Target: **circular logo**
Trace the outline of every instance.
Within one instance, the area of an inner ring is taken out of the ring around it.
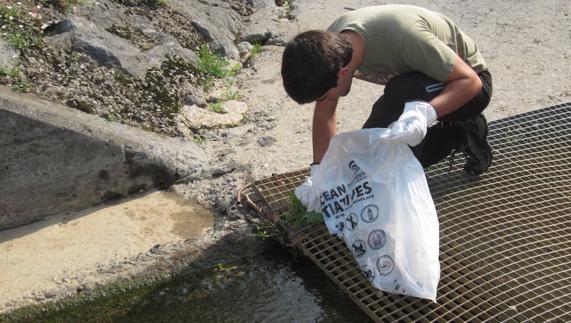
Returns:
[[[382,230],[373,230],[369,235],[368,240],[368,244],[370,248],[377,250],[382,248],[385,246],[387,239],[386,233]]]
[[[346,228],[350,231],[351,231],[357,226],[358,222],[358,216],[354,213],[350,213],[345,220],[345,228]]]
[[[366,246],[364,241],[359,239],[359,240],[354,241],[352,245],[353,251],[356,257],[360,257],[364,255],[366,252]]]
[[[380,275],[385,276],[386,276],[391,273],[394,269],[394,261],[392,257],[387,255],[383,255],[377,259],[377,268],[379,272]]]
[[[368,265],[364,265],[362,268],[362,273],[365,278],[370,282],[374,281],[375,275],[374,271],[372,267]]]
[[[372,204],[370,204],[365,207],[361,212],[361,218],[364,222],[368,223],[372,223],[373,222],[378,218],[379,214],[379,210],[377,206]]]

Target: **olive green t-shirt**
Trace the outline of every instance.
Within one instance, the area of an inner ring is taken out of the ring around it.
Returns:
[[[328,31],[339,32],[348,30],[356,32],[363,37],[365,44],[365,59],[354,76],[365,80],[380,84],[385,84],[393,77],[401,73],[413,71],[420,72],[442,82],[446,81],[453,66],[457,54],[478,73],[486,69],[485,62],[474,41],[459,29],[450,19],[443,15],[420,7],[408,5],[381,5],[361,8],[344,14],[337,19],[329,26]]]

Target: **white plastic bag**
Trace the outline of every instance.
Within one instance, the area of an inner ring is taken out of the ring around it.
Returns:
[[[314,188],[319,192],[323,216],[328,229],[331,233],[343,238],[355,257],[365,277],[377,288],[383,291],[429,299],[435,301],[438,282],[440,277],[439,252],[439,226],[435,209],[425,177],[424,170],[407,145],[382,142],[378,139],[387,129],[378,128],[360,130],[337,135],[333,138],[320,166],[312,177]]]

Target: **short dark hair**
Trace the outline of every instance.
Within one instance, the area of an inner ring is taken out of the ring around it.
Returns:
[[[287,44],[283,53],[281,71],[284,87],[289,96],[299,104],[308,103],[314,101],[332,88],[337,87],[337,74],[339,70],[350,62],[353,50],[350,39],[343,34],[325,31],[311,30],[299,34],[291,41]]]

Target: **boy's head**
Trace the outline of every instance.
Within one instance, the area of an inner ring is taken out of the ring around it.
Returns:
[[[350,39],[343,34],[324,31],[310,30],[299,34],[291,41],[287,44],[283,54],[281,71],[284,87],[289,96],[299,104],[308,103],[314,101],[325,94],[329,90],[337,86],[337,74],[341,68],[345,67],[351,60],[353,50]]]

